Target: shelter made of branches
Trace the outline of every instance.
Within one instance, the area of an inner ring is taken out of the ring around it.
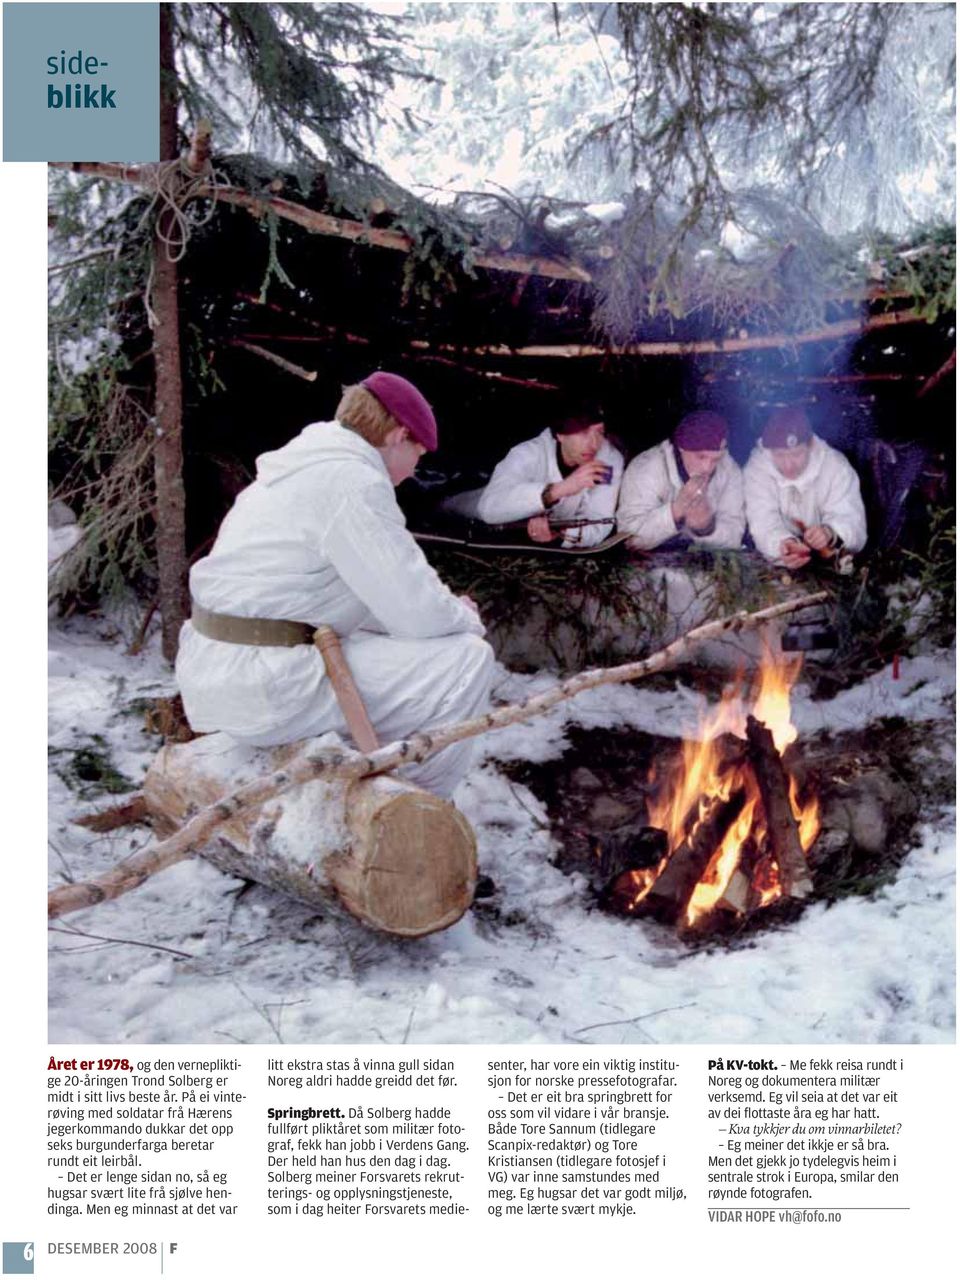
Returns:
[[[189,551],[203,549],[236,493],[251,477],[254,456],[287,441],[304,423],[331,416],[342,386],[381,366],[413,377],[436,406],[443,445],[402,497],[410,511],[425,509],[442,493],[480,483],[511,445],[538,432],[574,397],[591,399],[629,455],[662,439],[687,409],[710,406],[729,417],[733,455],[744,460],[771,405],[802,400],[822,435],[858,459],[876,437],[952,452],[955,248],[952,227],[926,228],[908,243],[836,242],[802,219],[783,224],[783,236],[739,262],[716,246],[691,246],[670,308],[658,305],[646,267],[650,247],[630,217],[596,216],[587,206],[501,194],[469,196],[441,211],[377,176],[318,169],[309,180],[250,157],[220,157],[189,210],[189,236],[181,266],[180,306],[187,392],[184,419]],[[107,360],[119,394],[142,411],[126,415],[133,436],[149,428],[152,390],[150,325],[143,291],[129,288],[112,306],[110,320],[121,341],[71,382],[71,426],[54,455],[53,478],[65,485],[106,465],[84,433]],[[149,195],[136,187],[111,227],[113,261],[122,265],[135,252]],[[109,166],[73,166],[94,177]]]

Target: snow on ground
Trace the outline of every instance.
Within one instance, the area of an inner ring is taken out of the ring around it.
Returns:
[[[752,947],[691,952],[653,923],[615,919],[593,910],[583,882],[550,866],[551,840],[541,805],[531,793],[498,772],[497,759],[547,759],[562,753],[564,725],[631,725],[650,732],[683,734],[696,726],[699,700],[685,688],[657,692],[640,684],[592,690],[540,720],[493,734],[455,798],[478,832],[481,869],[496,881],[499,915],[476,908],[446,932],[416,942],[385,939],[348,920],[324,916],[258,886],[246,890],[198,858],[171,868],[124,897],[54,922],[50,932],[49,1033],[51,1042],[528,1043],[926,1043],[954,1041],[954,813],[930,814],[895,882],[871,897],[811,906],[794,924],[758,935]],[[98,836],[71,825],[71,818],[114,798],[83,802],[62,780],[77,747],[108,754],[116,770],[137,783],[159,743],[143,726],[142,702],[173,692],[173,678],[153,647],[133,659],[107,623],[78,619],[52,629],[50,656],[50,884],[101,873],[151,837],[142,829]],[[948,654],[907,659],[896,682],[885,671],[820,704],[795,691],[793,717],[801,730],[861,728],[893,714],[941,724],[953,717],[954,657]],[[553,683],[550,675],[523,676],[502,672],[495,696],[509,700]]]

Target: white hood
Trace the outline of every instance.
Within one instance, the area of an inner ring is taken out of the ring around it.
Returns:
[[[777,485],[779,490],[794,489],[801,493],[806,490],[816,487],[820,481],[822,471],[830,453],[834,451],[821,439],[815,435],[811,438],[811,448],[808,462],[804,470],[798,477],[791,479],[784,477],[777,468],[770,450],[760,443],[757,444],[750,461],[764,475]]]
[[[279,449],[259,455],[256,461],[257,480],[270,487],[319,463],[329,464],[333,462],[358,463],[371,467],[371,478],[389,478],[385,465],[378,451],[358,434],[335,421],[309,424],[291,441]]]

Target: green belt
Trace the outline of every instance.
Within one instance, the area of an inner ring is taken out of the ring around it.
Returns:
[[[235,644],[286,647],[313,643],[316,628],[312,625],[296,621],[240,617],[213,612],[193,602],[190,621],[196,631],[207,638]]]

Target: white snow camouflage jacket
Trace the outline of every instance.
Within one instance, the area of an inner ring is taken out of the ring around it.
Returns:
[[[545,514],[542,498],[543,489],[549,484],[561,482],[562,477],[557,458],[557,439],[548,427],[537,436],[513,447],[495,469],[478,502],[478,517],[489,524],[507,523]],[[594,546],[613,532],[618,490],[623,472],[623,456],[609,441],[603,440],[596,459],[613,468],[611,484],[596,486],[560,500],[549,511],[550,520],[600,519],[606,523],[568,530],[562,539],[565,546]]]
[[[484,634],[483,622],[440,581],[407,528],[380,453],[354,432],[334,421],[311,424],[283,448],[257,458],[257,478],[239,497],[222,524],[212,552],[193,567],[189,578],[193,598],[207,609],[236,616],[284,619],[331,626],[341,638],[359,630],[407,638],[436,637],[458,633]],[[308,644],[289,648],[229,644],[200,636],[188,621],[182,631],[176,670],[187,714],[194,729],[224,729],[241,737],[266,733],[295,717],[317,692],[319,654]]]
[[[642,550],[652,549],[680,534],[695,544],[709,548],[736,548],[741,545],[746,523],[745,519],[742,475],[740,469],[728,453],[724,453],[706,487],[705,495],[717,518],[711,533],[699,535],[683,527],[678,528],[671,511],[671,505],[683,486],[672,442],[666,440],[632,459],[624,474],[617,516],[618,530],[631,534],[629,545]]]
[[[769,451],[761,443],[755,447],[744,469],[744,489],[749,529],[758,550],[769,560],[779,560],[783,540],[800,536],[797,520],[807,527],[819,524],[827,525],[835,532],[849,551],[856,552],[864,546],[867,537],[866,518],[857,473],[843,454],[814,434],[807,466],[797,479],[785,479],[777,469]]]

